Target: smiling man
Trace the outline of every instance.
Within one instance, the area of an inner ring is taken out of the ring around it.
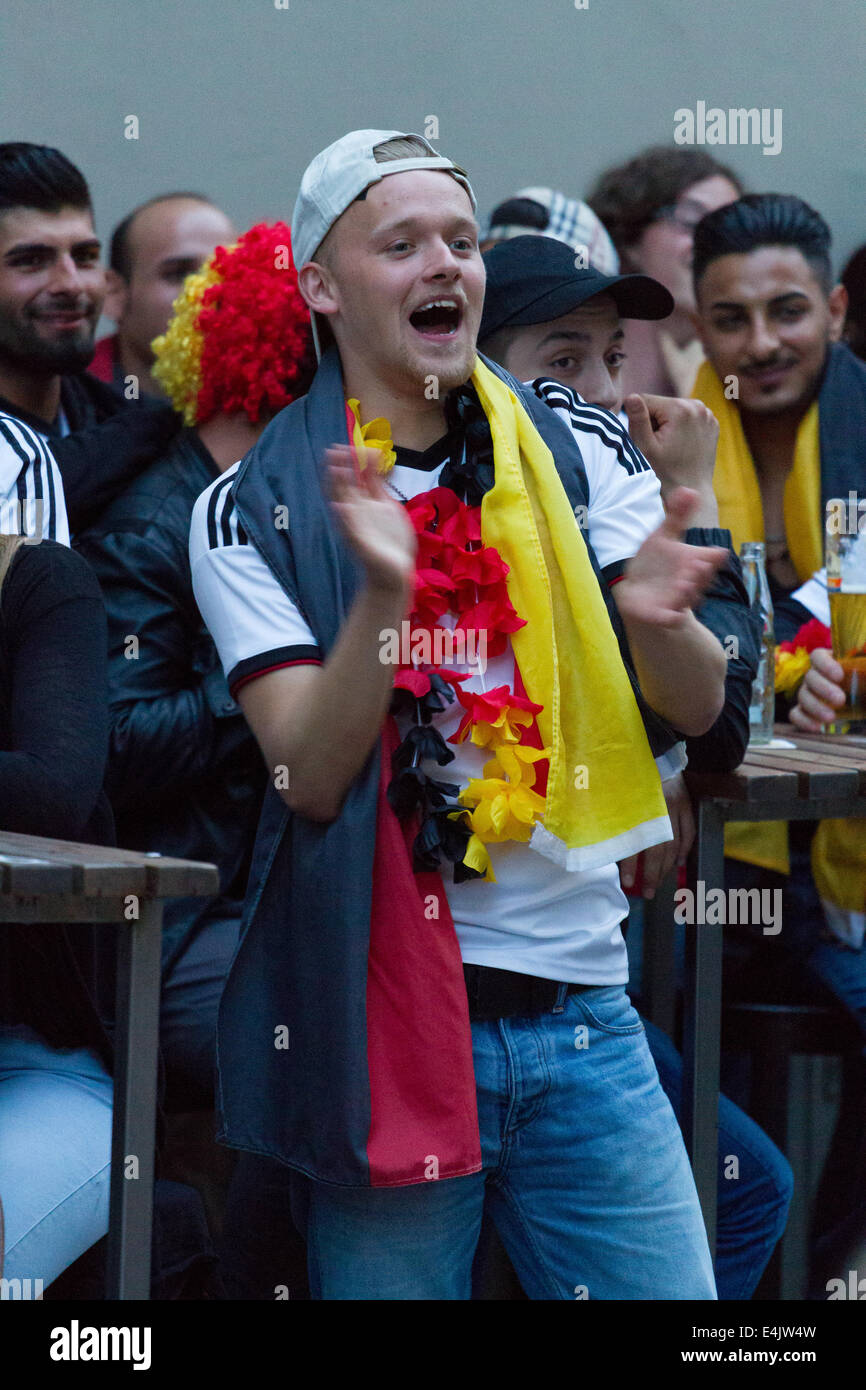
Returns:
[[[106,289],[88,186],[80,171],[57,149],[23,142],[0,143],[0,409],[18,422],[14,445],[3,435],[12,451],[26,437],[30,460],[53,453],[62,476],[69,526],[73,533],[88,523],[178,429],[174,413],[165,406],[129,408],[125,401],[84,371],[94,352],[94,336]]]
[[[60,152],[35,146],[8,144],[0,147],[0,391],[8,404],[43,423],[59,420],[61,431],[65,422],[61,404],[61,378],[84,370],[93,354],[94,336],[105,293],[105,273],[100,263],[100,242],[94,231],[89,191],[82,175]]]
[[[846,314],[847,292],[832,276],[830,228],[816,210],[795,196],[767,194],[745,197],[701,220],[695,232],[694,273],[700,332],[709,361],[700,370],[694,393],[712,409],[721,423],[715,482],[722,525],[729,527],[736,541],[765,541],[777,641],[790,640],[813,615],[829,622],[825,584],[812,579],[822,566],[825,510],[829,500],[866,495],[866,367],[840,339]],[[828,988],[866,1032],[866,955],[856,947],[864,916],[866,844],[861,821],[823,820],[815,831],[811,824],[729,825],[726,832],[727,882],[734,887],[783,888],[783,926],[778,949],[789,952]],[[827,722],[841,699],[838,668],[828,652],[818,651],[790,717],[800,728],[813,731]],[[852,1216],[833,1183],[833,1197],[816,1210],[814,1229],[828,1250],[834,1248],[828,1229],[838,1222],[835,1241]],[[841,1135],[848,1116],[862,1113],[861,1096],[853,1091],[845,1097],[832,1153],[857,1152],[861,1134]],[[851,1205],[861,1201],[862,1179],[855,1170],[851,1180]],[[747,981],[752,963],[744,953],[739,968]]]
[[[714,483],[722,525],[729,527],[738,548],[745,540],[766,542],[767,568],[773,600],[780,603],[822,565],[824,503],[831,497],[847,497],[849,489],[866,491],[866,459],[862,448],[866,429],[866,368],[841,340],[848,297],[843,286],[833,282],[830,259],[831,232],[818,213],[799,198],[787,195],[748,195],[702,219],[695,232],[694,273],[698,327],[708,360],[699,372],[694,394],[712,409],[721,426]],[[794,615],[804,622],[808,616],[802,608]]]
[[[474,198],[465,173],[416,134],[356,130],[317,155],[301,180],[291,240],[320,341],[330,341],[308,396],[281,412],[247,456],[198,498],[189,545],[197,600],[270,771],[238,952],[223,996],[219,1026],[220,1137],[232,1146],[272,1155],[292,1169],[293,1210],[308,1239],[311,1288],[317,1299],[464,1299],[486,1203],[531,1298],[714,1298],[711,1265],[685,1150],[624,988],[626,967],[616,858],[670,835],[652,752],[616,639],[594,555],[574,516],[586,500],[586,475],[573,432],[538,398],[475,353],[484,289]],[[702,733],[723,704],[725,656],[690,611],[724,556],[679,543],[696,498],[681,490],[667,517],[626,565],[619,606],[646,699],[663,722]],[[407,616],[419,631],[458,626],[484,636],[487,667],[390,667],[384,650]],[[690,668],[689,691],[674,673]]]

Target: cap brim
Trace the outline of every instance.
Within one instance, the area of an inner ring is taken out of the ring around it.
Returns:
[[[504,327],[527,325],[552,321],[580,307],[589,300],[607,292],[613,298],[620,316],[626,318],[657,320],[667,318],[674,310],[673,296],[661,283],[645,275],[604,276],[600,274],[588,283],[568,279],[527,305],[502,318],[495,326],[485,327],[485,332],[490,333]]]

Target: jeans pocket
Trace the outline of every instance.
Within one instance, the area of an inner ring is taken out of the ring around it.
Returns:
[[[627,993],[624,986],[599,986],[571,996],[569,1000],[584,1017],[588,1025],[608,1034],[621,1035],[638,1034],[645,1031],[644,1026]]]

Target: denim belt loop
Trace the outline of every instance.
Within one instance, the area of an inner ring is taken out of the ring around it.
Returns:
[[[556,1000],[552,1010],[553,1013],[560,1013],[564,1011],[565,1003],[568,993],[569,987],[568,983],[559,983],[557,990]]]

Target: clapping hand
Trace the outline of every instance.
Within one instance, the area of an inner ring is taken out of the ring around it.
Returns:
[[[676,628],[682,626],[689,612],[700,600],[716,573],[727,561],[728,551],[723,548],[686,545],[681,539],[699,502],[699,495],[693,489],[678,487],[668,500],[665,521],[647,537],[634,557],[628,562],[624,578],[614,590],[618,608],[625,621],[663,628]]]
[[[366,465],[361,472],[356,462],[357,452],[349,445],[338,445],[326,450],[332,509],[349,544],[364,567],[370,587],[390,592],[408,588],[413,579],[417,546],[415,531],[402,505],[388,493],[376,467],[378,452],[374,450],[358,451]]]

